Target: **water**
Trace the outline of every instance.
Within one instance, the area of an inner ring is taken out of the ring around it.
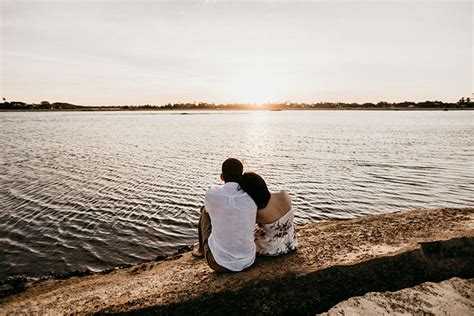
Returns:
[[[199,208],[208,185],[219,184],[220,163],[229,156],[239,157],[247,169],[257,171],[266,179],[271,190],[287,189],[292,196],[297,224],[329,219],[347,219],[365,215],[428,207],[465,207],[474,205],[474,112],[412,111],[408,112],[378,111],[281,111],[234,112],[216,111],[212,112],[190,112],[186,116],[176,112],[122,112],[0,113],[0,279],[15,275],[42,276],[52,271],[63,272],[80,269],[98,270],[126,263],[133,263],[172,253],[177,246],[195,243]]]

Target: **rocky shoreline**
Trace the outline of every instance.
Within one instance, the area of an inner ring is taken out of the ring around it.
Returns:
[[[40,277],[33,277],[24,275],[12,276],[0,281],[0,298],[2,298],[14,294],[20,293],[35,284],[49,280],[63,280],[75,277],[81,277],[93,275],[105,275],[117,270],[129,268],[137,265],[154,262],[158,262],[175,258],[179,255],[192,250],[193,245],[177,246],[176,249],[171,255],[159,255],[153,260],[146,260],[135,264],[129,263],[97,271],[87,269],[81,270],[75,270],[64,272],[52,272]]]
[[[205,314],[312,314],[325,312],[342,301],[371,292],[396,291],[415,286],[427,281],[440,282],[455,277],[467,279],[474,277],[474,208],[446,209],[426,209],[365,217],[346,221],[332,221],[309,224],[298,227],[299,248],[291,254],[273,258],[259,257],[254,266],[244,272],[233,274],[216,274],[201,260],[194,258],[188,251],[159,260],[94,274],[73,276],[63,279],[50,279],[25,282],[16,292],[0,299],[0,314],[17,313],[59,314],[72,313],[89,314],[93,313],[182,314],[196,313]]]

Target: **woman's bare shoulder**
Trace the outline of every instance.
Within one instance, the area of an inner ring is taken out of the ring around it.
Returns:
[[[288,191],[284,190],[280,190],[278,193],[279,197],[281,201],[286,203],[287,204],[291,207],[291,198]]]
[[[271,197],[268,205],[263,209],[258,210],[257,215],[257,222],[263,224],[268,224],[274,222],[286,214],[290,210],[292,206],[291,201],[289,194],[286,190],[279,190],[281,191],[271,193]]]

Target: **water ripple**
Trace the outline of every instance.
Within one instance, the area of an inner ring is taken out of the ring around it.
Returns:
[[[173,253],[177,246],[195,243],[197,236],[197,222],[204,195],[208,186],[219,184],[220,164],[227,156],[236,156],[242,159],[247,169],[257,171],[266,179],[271,190],[287,189],[292,197],[297,225],[319,220],[346,219],[372,214],[424,207],[474,206],[474,112],[419,112],[283,111],[276,112],[230,112],[188,116],[140,112],[100,113],[0,113],[0,249],[0,280],[12,275],[41,276],[52,271],[61,272],[80,269],[98,270],[122,264],[152,259],[159,255]]]

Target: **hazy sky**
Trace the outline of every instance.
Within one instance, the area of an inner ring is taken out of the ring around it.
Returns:
[[[200,101],[221,103],[242,102],[292,101],[299,102],[339,101],[348,102],[422,100],[456,101],[462,96],[470,96],[472,91],[473,10],[471,1],[315,1],[311,2],[279,1],[192,1],[37,1],[1,0],[1,97],[29,102],[62,101],[86,105],[164,104],[170,102],[187,102]]]

